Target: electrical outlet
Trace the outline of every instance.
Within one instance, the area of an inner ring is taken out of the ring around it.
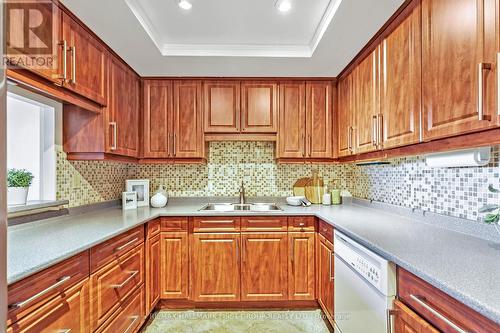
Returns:
[[[82,185],[81,178],[78,174],[78,176],[73,176],[72,179],[72,188],[77,189],[81,188]]]

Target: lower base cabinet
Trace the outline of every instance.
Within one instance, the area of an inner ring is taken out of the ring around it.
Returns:
[[[183,231],[178,232],[162,232],[160,235],[160,254],[161,258],[160,269],[160,299],[187,299],[189,295],[189,263],[188,240],[188,233]]]
[[[192,240],[191,275],[192,287],[192,299],[195,301],[207,302],[208,301],[240,301],[240,233],[216,234],[201,234],[194,233]]]
[[[242,233],[242,257],[241,274],[242,292],[241,301],[273,301],[288,300],[288,233],[276,232],[270,233]]]
[[[288,235],[288,239],[290,251],[289,256],[288,278],[289,298],[291,300],[312,300],[316,299],[315,290],[315,286],[316,282],[315,277],[315,232],[290,232]]]
[[[89,297],[88,278],[71,288],[34,311],[19,321],[10,326],[6,332],[13,333],[17,332],[28,333],[76,332],[85,333],[90,332],[89,323]]]
[[[158,234],[146,240],[145,244],[146,248],[146,292],[146,313],[150,313],[154,308],[158,302],[160,298],[160,272],[161,250],[160,235]]]
[[[410,333],[414,332],[423,333],[438,333],[439,331],[434,328],[428,323],[414,312],[402,303],[400,301],[396,300],[393,307],[394,319],[394,323],[393,325],[395,333]]]
[[[331,323],[334,315],[334,267],[333,248],[333,244],[322,235],[318,233],[317,248],[317,272],[316,270],[317,278],[317,294],[318,302],[329,318]]]
[[[144,286],[142,286],[123,304],[122,304],[116,312],[116,316],[112,317],[106,324],[104,324],[102,329],[100,329],[95,333],[117,333],[115,332],[132,333],[136,332],[140,329],[145,317],[145,308],[144,301],[145,297],[144,292]]]

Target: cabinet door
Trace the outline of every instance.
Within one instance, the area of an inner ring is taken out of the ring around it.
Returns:
[[[415,1],[401,15],[409,15],[382,41],[381,78],[380,90],[383,138],[382,144],[384,148],[391,148],[416,143],[420,141],[421,95],[421,14],[419,1]]]
[[[242,122],[241,131],[245,133],[276,133],[278,126],[278,84],[273,82],[242,82],[241,87],[241,95],[242,109],[241,107]]]
[[[240,133],[240,81],[204,81],[204,129],[205,133]]]
[[[201,81],[174,81],[174,128],[173,147],[174,157],[181,158],[204,158],[203,128],[201,101]]]
[[[143,156],[147,158],[167,158],[173,156],[171,144],[173,139],[172,126],[172,110],[173,104],[172,85],[171,81],[162,80],[160,81],[145,81],[143,91],[143,131],[142,135],[143,145]]]
[[[118,59],[112,58],[110,62],[110,78],[111,106],[109,109],[110,114],[109,139],[110,145],[109,149],[111,153],[131,157],[137,157],[139,152],[138,128],[139,124],[139,106],[138,102],[139,88],[139,81],[137,76],[131,71]]]
[[[302,82],[282,82],[280,85],[280,108],[279,125],[278,140],[277,144],[278,148],[277,152],[278,158],[302,158],[306,156],[305,137],[306,131],[305,124],[306,120],[305,107],[305,84]]]
[[[150,313],[154,308],[156,304],[160,298],[160,273],[161,251],[160,234],[146,240],[146,313]]]
[[[166,233],[161,233],[160,242],[161,242],[160,285],[161,299],[188,299],[188,232],[168,232]]]
[[[334,134],[332,130],[333,126],[332,111],[332,96],[331,81],[321,82],[310,82],[306,83],[306,128],[307,136],[306,140],[307,147],[306,151],[309,158],[333,158],[333,152],[332,147]]]
[[[89,320],[89,305],[90,301],[89,297],[88,278],[80,283],[41,306],[19,321],[10,326],[7,330],[8,333],[29,333],[73,332],[90,333]]]
[[[67,72],[67,76],[68,80],[65,86],[73,91],[102,105],[106,105],[107,85],[107,73],[106,69],[107,61],[107,54],[104,46],[83,27],[76,22],[67,14],[63,12],[63,35],[68,44],[68,53],[67,57],[68,61]],[[121,91],[122,94],[126,91]]]
[[[191,264],[192,270],[191,275],[192,279],[192,298],[196,301],[240,301],[240,235],[235,233],[233,234],[195,234],[193,236]]]
[[[289,258],[290,256],[288,272],[289,300],[315,300],[315,232],[291,232],[288,236],[290,249]]]
[[[491,127],[497,124],[492,105],[493,97],[487,94],[495,84],[493,71],[487,69],[491,57],[489,50],[494,49],[495,38],[493,33],[487,33],[492,30],[490,21],[485,20],[486,5],[491,5],[492,0],[422,0],[422,21],[423,115],[423,130],[424,139],[428,140],[462,134]],[[480,71],[480,65],[487,62],[484,69]],[[490,14],[496,11],[492,8]]]
[[[61,26],[62,16],[62,12],[58,5],[49,1],[28,2],[30,10],[36,10],[40,12],[44,21],[36,29],[30,32],[35,38],[27,40],[23,30],[18,27],[14,24],[11,25],[10,20],[17,20],[23,24],[21,20],[15,13],[20,13],[19,9],[26,9],[26,5],[19,1],[15,0],[7,0],[5,3],[5,12],[11,14],[5,15],[6,21],[6,34],[5,38],[6,44],[6,54],[15,56],[16,62],[9,64],[18,67],[23,67],[45,78],[61,85],[64,74],[63,69],[63,41]],[[32,57],[36,57],[36,61],[30,61]]]
[[[288,300],[288,281],[287,277],[288,269],[288,250],[287,233],[275,232],[277,233],[242,233],[242,261],[241,274],[242,292],[241,301],[261,301],[284,300]]]
[[[354,154],[353,133],[353,115],[354,109],[352,108],[353,94],[352,86],[353,86],[352,74],[350,74],[339,81],[337,86],[338,106],[338,143],[339,157],[348,156]]]
[[[379,89],[378,84],[378,58],[379,48],[377,48],[355,68],[354,73],[355,117],[356,153],[362,153],[377,150],[377,116],[379,111],[378,96]]]
[[[317,248],[317,277],[318,283],[317,287],[318,301],[325,313],[333,319],[334,311],[334,276],[333,278],[334,270],[333,245],[321,235],[318,235]]]
[[[398,300],[394,300],[394,312],[395,317],[394,322],[394,329],[395,333],[437,333],[438,331],[422,318]]]

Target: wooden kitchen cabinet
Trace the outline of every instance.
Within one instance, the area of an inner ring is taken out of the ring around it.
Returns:
[[[87,278],[56,297],[45,304],[35,309],[22,319],[9,326],[7,330],[8,333],[26,333],[30,332],[35,333],[70,332],[90,333],[89,320],[89,307],[90,301],[89,297],[88,278]]]
[[[355,143],[354,138],[354,117],[355,109],[353,103],[354,99],[353,80],[353,74],[348,74],[347,76],[338,81],[337,85],[338,119],[338,153],[339,157],[348,156],[354,154]]]
[[[148,158],[167,158],[173,156],[173,101],[173,95],[172,82],[167,80],[146,80],[143,84],[143,129],[142,133],[143,149],[143,157]]]
[[[107,52],[105,46],[98,40],[91,35],[89,31],[77,22],[66,13],[63,13],[62,20],[62,30],[63,38],[67,43],[67,80],[64,85],[67,88],[102,105],[106,105],[107,101],[107,72],[106,68],[107,64]]]
[[[187,299],[189,295],[188,283],[189,279],[189,264],[188,241],[188,232],[162,232],[160,239],[161,244],[160,283],[160,299]]]
[[[333,152],[332,146],[335,133],[333,129],[332,91],[332,83],[329,81],[312,81],[306,83],[305,89],[306,97],[306,131],[307,135],[306,140],[306,155],[310,158],[333,158]]]
[[[158,302],[160,298],[160,276],[161,254],[161,246],[160,235],[158,234],[148,239],[147,238],[145,243],[146,249],[146,313],[150,313],[154,308]]]
[[[204,95],[204,133],[240,133],[240,81],[204,81],[203,85]]]
[[[173,86],[174,99],[173,118],[173,153],[175,158],[204,158],[203,116],[203,111],[201,103],[202,99],[202,88],[201,81],[174,81]]]
[[[393,305],[393,309],[392,313],[394,317],[394,321],[393,325],[395,333],[410,333],[414,332],[423,333],[436,333],[440,332],[409,308],[399,301],[395,300]]]
[[[276,133],[278,128],[278,83],[270,81],[243,81],[241,84],[241,132],[246,133]]]
[[[378,47],[373,51],[354,69],[353,78],[355,119],[355,149],[356,153],[363,153],[373,151],[379,148],[379,140],[380,134],[378,129],[379,115],[379,57],[380,48]]]
[[[317,259],[316,275],[317,277],[317,294],[318,302],[323,310],[330,320],[332,320],[334,313],[334,267],[333,244],[320,234],[318,234],[316,251]]]
[[[241,301],[267,301],[288,300],[288,240],[287,233],[277,232],[272,233],[242,233],[241,237],[242,241],[242,249],[241,280],[242,288]]]
[[[113,317],[94,333],[117,333],[115,332],[131,333],[139,331],[144,320],[150,312],[144,313],[144,288],[140,287],[123,305],[122,303],[118,312],[117,310],[116,316]]]
[[[288,240],[290,248],[288,270],[289,300],[312,300],[316,299],[315,288],[316,281],[315,276],[315,232],[290,232],[288,235]]]
[[[420,0],[411,3],[401,15],[406,17],[403,21],[394,23],[387,29],[392,30],[382,41],[381,47],[380,96],[380,104],[382,121],[376,124],[381,127],[381,145],[384,149],[417,143],[420,141],[421,98],[421,79],[422,75],[421,60],[421,13]]]
[[[194,301],[208,302],[213,301],[239,301],[241,296],[240,275],[240,233],[194,233],[192,237],[191,273],[192,297]]]
[[[499,12],[492,0],[422,0],[422,40],[423,134],[424,140],[429,140],[462,134],[497,126],[495,103],[496,98],[494,65],[496,52],[495,47],[495,14]]]
[[[280,107],[279,126],[277,148],[277,158],[306,158],[306,121],[305,98],[305,82],[280,82]]]

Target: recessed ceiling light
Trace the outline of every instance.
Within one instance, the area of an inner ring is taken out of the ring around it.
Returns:
[[[187,0],[179,0],[178,2],[178,6],[182,9],[186,10],[190,10],[192,8],[192,4]]]
[[[282,12],[287,12],[291,9],[292,5],[290,0],[279,0],[277,1],[276,1],[275,5],[278,10]]]

